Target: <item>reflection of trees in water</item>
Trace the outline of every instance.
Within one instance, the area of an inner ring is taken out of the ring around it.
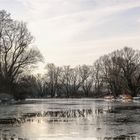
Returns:
[[[96,117],[101,114],[108,112],[111,112],[111,109],[96,108],[96,109],[92,110],[94,109],[81,109],[65,110],[51,111],[34,113],[27,113],[22,115],[21,117],[17,118],[10,118],[0,119],[0,124],[18,124],[27,122],[31,122],[37,119],[38,119],[38,120],[43,118],[43,119],[47,118],[47,121],[66,121],[68,119],[75,119],[92,117]]]
[[[136,136],[122,135],[115,137],[104,137],[104,140],[138,140],[140,139]],[[100,138],[98,139],[100,140]]]
[[[23,123],[37,121],[39,124],[43,119],[43,121],[50,122],[64,122],[75,121],[81,119],[86,119],[90,121],[95,121],[93,122],[97,123],[101,121],[106,122],[111,122],[114,124],[118,124],[135,122],[139,122],[139,119],[135,118],[134,118],[130,115],[114,117],[118,114],[123,110],[117,111],[119,110],[111,107],[102,108],[104,107],[97,107],[99,108],[87,109],[77,109],[59,110],[55,110],[43,112],[29,113],[23,114],[22,116],[15,118],[8,118],[0,119],[0,124],[6,124],[19,125]],[[112,114],[111,117],[106,117],[107,114]]]
[[[14,118],[0,119],[0,125],[8,126],[10,125],[14,127],[15,126],[21,126],[25,123],[30,123],[35,122],[35,124],[41,125],[45,123],[51,124],[52,123],[61,125],[62,123],[66,124],[69,122],[73,121],[72,123],[72,127],[73,125],[77,120],[81,120],[78,123],[80,122],[79,127],[78,125],[77,129],[81,129],[81,134],[80,132],[81,136],[83,132],[84,134],[86,129],[89,132],[91,132],[96,134],[96,132],[99,133],[103,132],[104,133],[102,125],[102,123],[107,122],[107,123],[111,121],[115,126],[114,122],[116,119],[111,118],[111,120],[105,119],[106,118],[106,114],[112,114],[113,111],[114,113],[114,109],[110,107],[105,108],[99,107],[98,108],[82,109],[56,110],[43,112],[33,113],[27,113],[18,118]],[[128,135],[122,135],[115,137],[111,137],[110,134],[104,136],[107,136],[105,137],[100,138],[101,135],[100,134],[98,138],[97,136],[97,140],[133,140],[140,139],[137,137],[133,135],[136,133],[132,134],[129,133]],[[1,134],[0,139],[10,140],[9,139],[13,140],[18,139],[17,136],[14,138],[16,136],[11,135],[8,131],[0,131]],[[110,131],[110,125],[106,125],[108,126],[105,128],[106,133],[108,131]],[[82,127],[81,125],[82,123]]]
[[[111,137],[97,138],[97,140],[139,140],[139,137],[137,136],[121,135],[116,137]],[[21,138],[17,136],[16,135],[16,134],[11,135],[9,134],[9,130],[6,130],[2,132],[1,133],[0,139],[3,140],[26,140],[28,139]]]

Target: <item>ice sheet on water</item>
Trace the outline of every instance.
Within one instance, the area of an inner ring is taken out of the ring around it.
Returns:
[[[106,102],[101,99],[96,100],[94,99],[45,99],[41,100],[37,99],[35,100],[27,100],[21,104],[9,105],[0,105],[0,131],[2,135],[8,129],[8,133],[6,135],[24,138],[36,140],[41,139],[41,140],[46,139],[60,139],[111,139],[130,139],[135,138],[139,139],[140,133],[140,118],[139,120],[140,112],[140,103],[134,103],[136,102],[128,103],[123,104],[119,102]]]

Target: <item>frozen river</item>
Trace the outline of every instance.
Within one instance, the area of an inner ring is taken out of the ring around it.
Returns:
[[[79,140],[140,140],[140,102],[120,103],[122,102],[107,102],[101,99],[96,100],[94,99],[45,99],[43,100],[27,100],[21,104],[7,105],[0,105],[0,139],[3,140],[47,140]]]

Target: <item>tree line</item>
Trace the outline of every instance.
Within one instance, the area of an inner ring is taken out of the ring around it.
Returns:
[[[28,71],[33,70],[37,63],[43,61],[43,57],[40,52],[37,48],[33,46],[34,39],[27,27],[26,23],[18,21],[12,19],[9,13],[2,9],[0,12],[0,93],[8,93],[14,95],[15,98],[19,98],[32,97],[30,98],[65,97],[69,98],[72,97],[101,97],[108,94],[112,95],[116,97],[122,94],[129,94],[135,97],[140,91],[140,51],[131,48],[125,47],[123,49],[117,50],[109,54],[103,56],[98,59],[91,65],[81,65],[73,67],[69,66],[57,66],[54,64],[50,63],[45,66],[45,74],[34,75]]]
[[[33,39],[34,39],[27,27],[26,23],[17,21],[12,19],[9,13],[8,14],[5,10],[1,10],[0,13],[0,91],[3,92],[3,91],[11,94],[14,93],[14,89],[16,89],[16,86],[22,74],[27,72],[28,69],[32,67],[38,62],[42,60],[42,56],[38,49],[32,46]]]

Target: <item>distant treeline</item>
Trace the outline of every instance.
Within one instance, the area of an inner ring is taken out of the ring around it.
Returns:
[[[29,72],[34,69],[38,62],[43,61],[43,58],[39,50],[32,45],[33,41],[33,38],[26,25],[24,22],[14,21],[16,20],[11,19],[10,14],[3,10],[1,10],[0,13],[0,93],[8,93],[14,95],[15,98],[24,98],[28,97],[32,98],[59,97],[68,97],[66,98],[75,97],[101,97],[108,94],[113,95],[116,97],[122,94],[129,94],[135,96],[140,93],[140,51],[130,48],[126,47],[120,50],[117,50],[109,54],[105,55],[101,57],[91,65],[87,65],[77,66],[73,68],[69,66],[65,66],[59,67],[54,65],[50,63],[45,66],[45,74],[41,75],[34,75]]]

